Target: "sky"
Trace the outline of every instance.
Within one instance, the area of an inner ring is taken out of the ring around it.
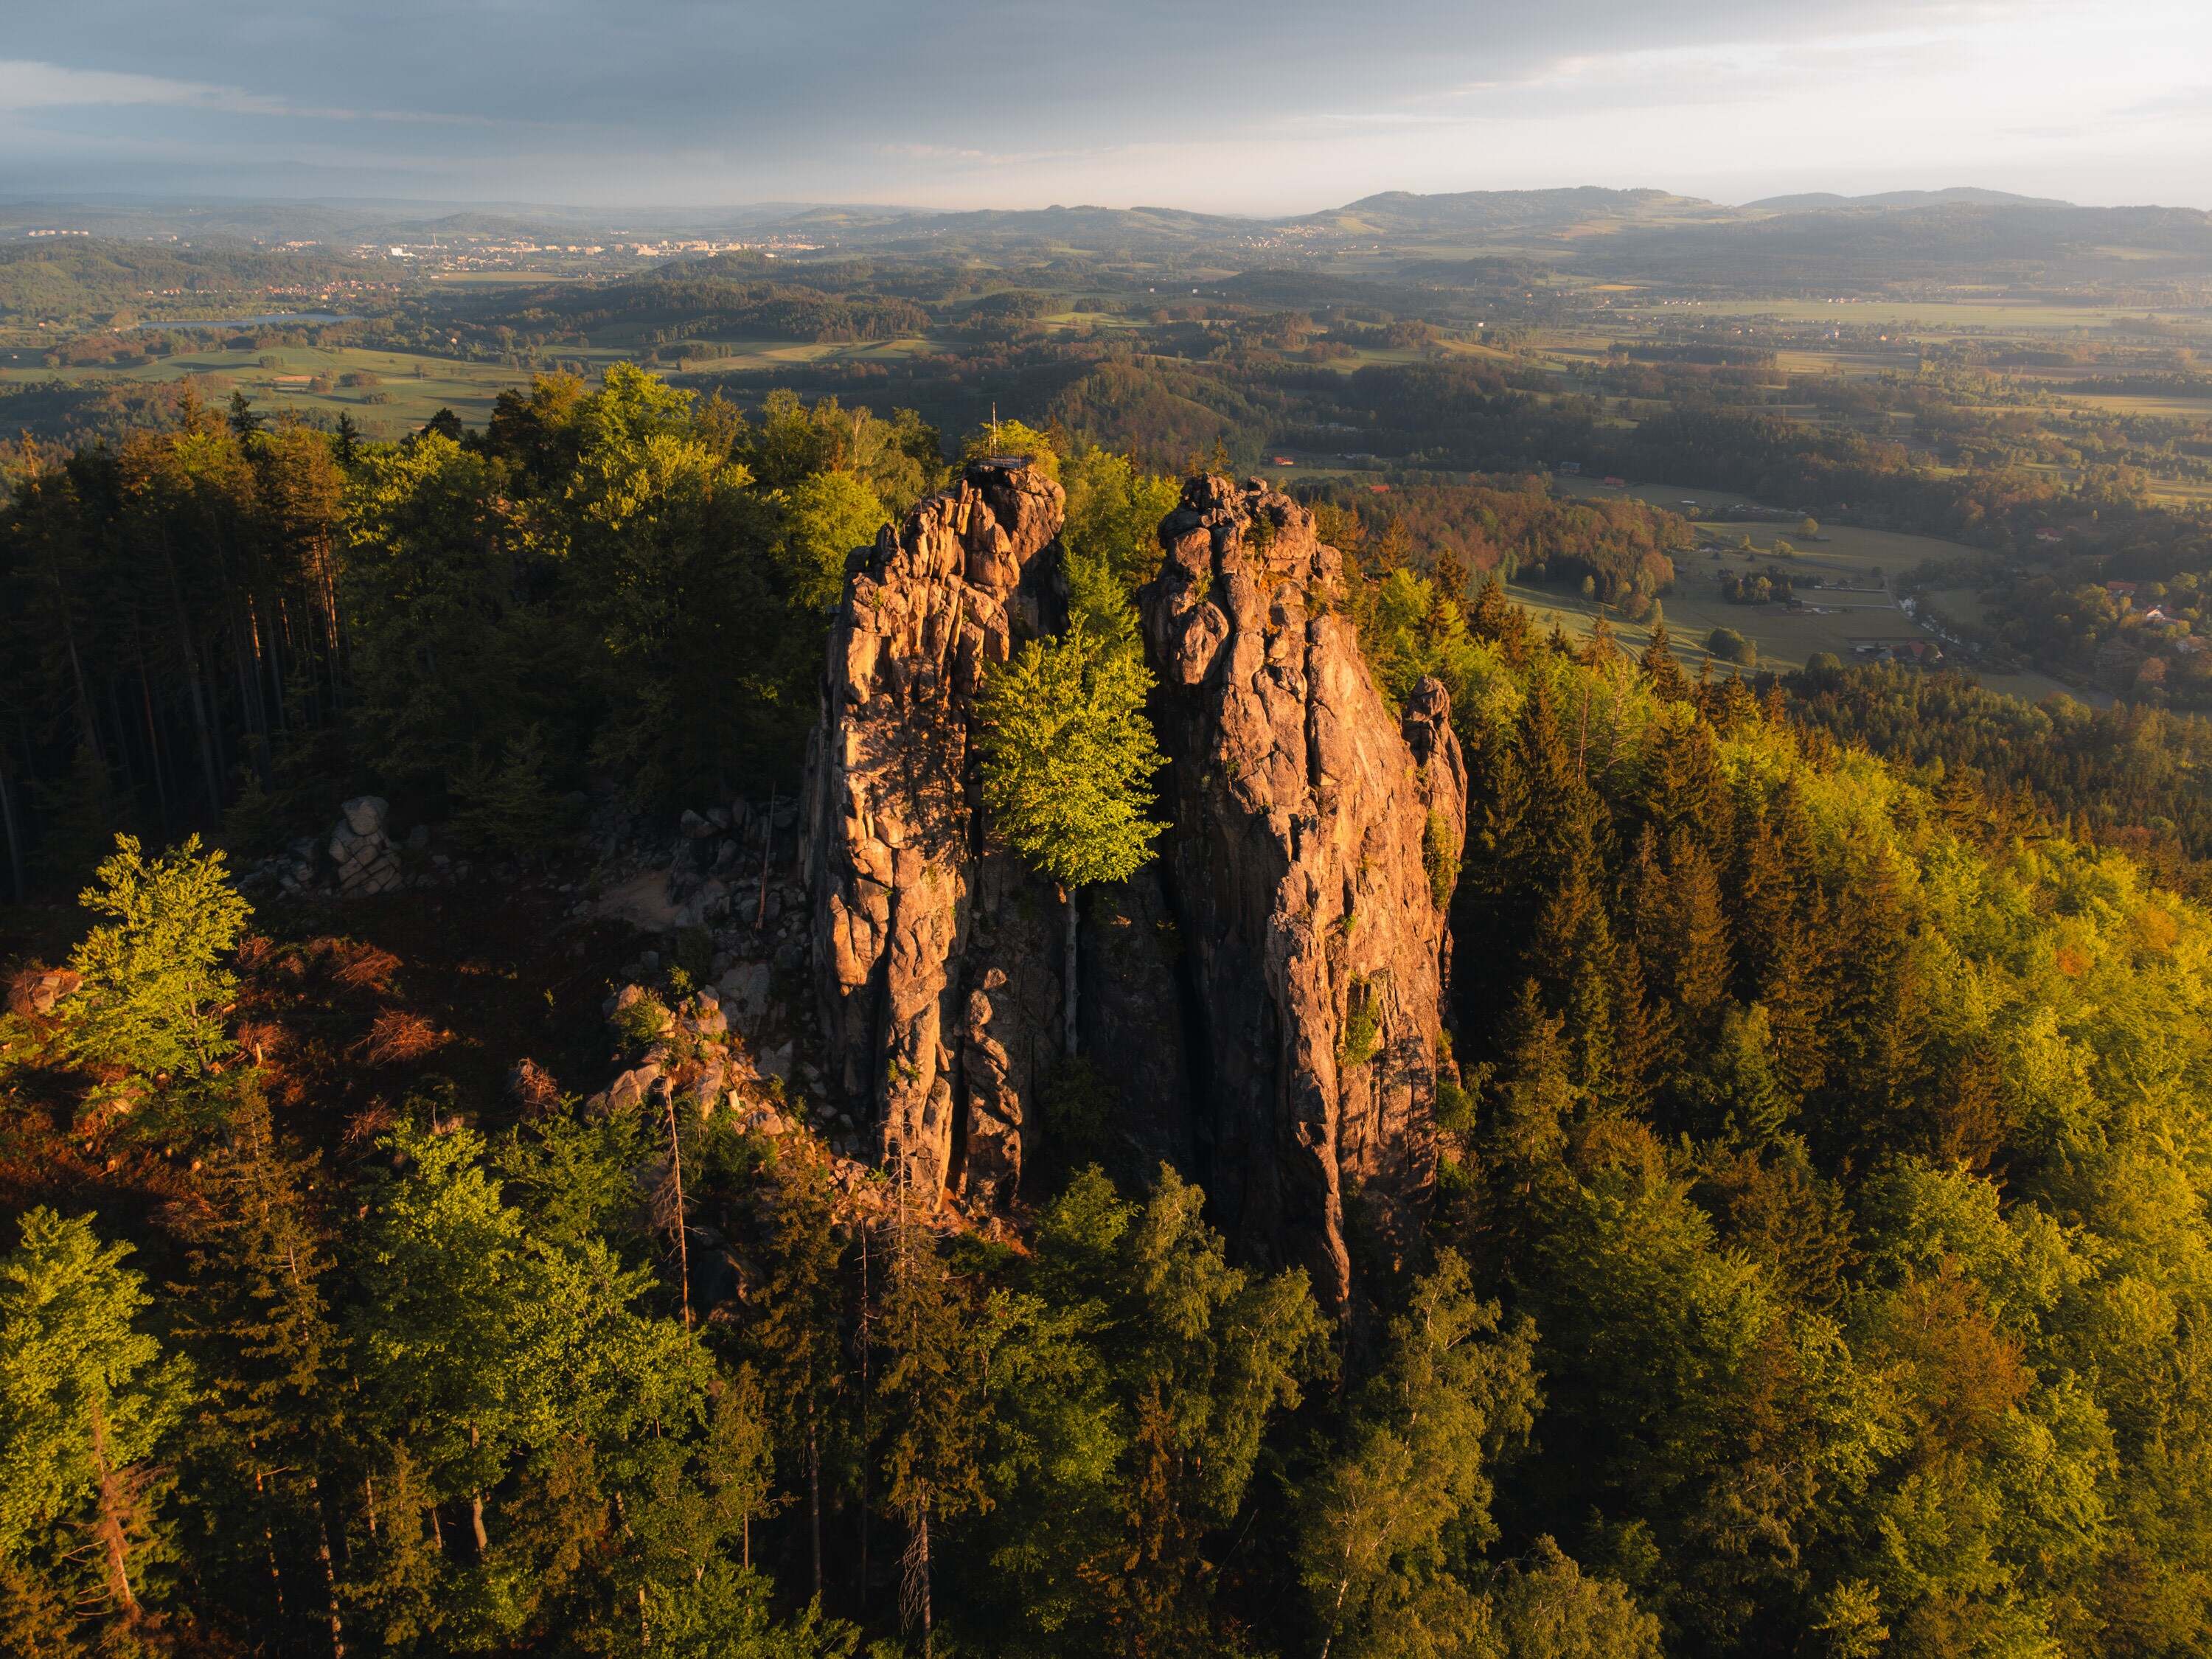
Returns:
[[[960,208],[1152,204],[1262,216],[1315,210],[1385,189],[1435,191],[1569,185],[1654,186],[1733,203],[1782,192],[1978,185],[2092,203],[2212,206],[2212,0],[8,0],[0,41],[0,193],[354,197],[651,208],[816,200]]]

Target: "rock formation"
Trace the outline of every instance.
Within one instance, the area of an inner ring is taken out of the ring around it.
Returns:
[[[343,803],[341,820],[330,835],[328,851],[337,870],[340,892],[346,896],[368,896],[399,890],[404,882],[397,850],[386,830],[389,805],[381,797],[361,796]]]
[[[1166,562],[1140,597],[1147,652],[1159,681],[1152,710],[1165,753],[1160,859],[1130,882],[1087,896],[1079,1014],[1082,1048],[1114,1087],[1121,1138],[1194,1172],[1243,1255],[1306,1265],[1323,1300],[1341,1307],[1350,1293],[1346,1200],[1363,1194],[1384,1237],[1433,1179],[1432,1115],[1447,939],[1435,875],[1456,866],[1465,825],[1465,775],[1443,685],[1425,680],[1398,714],[1376,689],[1344,617],[1340,556],[1317,540],[1310,513],[1262,483],[1193,481],[1160,532]],[[987,839],[973,789],[973,700],[982,674],[1059,617],[1051,547],[1062,523],[1059,487],[1029,469],[981,465],[855,558],[830,651],[805,812],[812,953],[830,1087],[877,1125],[880,1152],[921,1193],[1003,1201],[1039,1139],[1039,1098],[1063,1050],[1059,896]]]
[[[831,1085],[871,1109],[886,1164],[902,1167],[915,1192],[931,1197],[954,1186],[986,1202],[1010,1194],[1018,1175],[1040,1079],[1062,1052],[1054,890],[1003,852],[985,848],[970,775],[973,699],[985,672],[1056,617],[1053,560],[1040,558],[1062,527],[1065,499],[1057,483],[1025,465],[971,465],[957,486],[924,502],[851,564],[845,601],[832,632],[805,806],[807,876],[812,896],[814,961]]]
[[[26,1018],[43,1018],[51,1016],[59,1003],[79,989],[82,976],[71,969],[44,969],[33,967],[21,970],[9,981],[5,1005],[8,1012]]]
[[[1140,597],[1148,650],[1161,682],[1157,724],[1170,764],[1171,834],[1164,839],[1202,1034],[1201,1176],[1225,1228],[1248,1255],[1303,1262],[1324,1302],[1342,1306],[1350,1285],[1344,1218],[1348,1188],[1364,1189],[1382,1222],[1433,1179],[1432,1114],[1447,932],[1431,869],[1457,861],[1464,833],[1466,778],[1443,685],[1425,680],[1397,716],[1373,685],[1350,623],[1333,610],[1343,592],[1340,555],[1317,540],[1310,513],[1263,483],[1195,479],[1160,531],[1166,562]]]

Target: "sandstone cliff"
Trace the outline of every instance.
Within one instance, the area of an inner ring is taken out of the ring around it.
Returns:
[[[985,671],[1007,659],[1012,644],[1057,619],[1050,547],[1065,517],[1060,486],[1031,469],[979,465],[856,557],[830,646],[806,805],[806,872],[812,897],[814,970],[824,1023],[824,1057],[833,1088],[869,1109],[886,1164],[902,1165],[915,1190],[932,1198],[951,1186],[987,1202],[1012,1194],[1039,1078],[1063,1050],[1054,890],[984,843],[971,779],[972,701]]]
[[[1141,599],[1148,648],[1161,682],[1158,720],[1170,763],[1172,833],[1162,842],[1180,910],[1200,1037],[1202,1177],[1224,1226],[1249,1255],[1302,1261],[1324,1302],[1341,1306],[1350,1287],[1345,1212],[1347,1187],[1364,1189],[1382,1225],[1432,1181],[1434,1097],[1446,930],[1431,872],[1457,862],[1464,831],[1466,777],[1443,685],[1426,680],[1397,718],[1373,685],[1350,623],[1333,611],[1343,591],[1340,554],[1317,540],[1310,513],[1261,483],[1195,479],[1160,531],[1167,559]]]
[[[1195,479],[1160,531],[1165,563],[1140,598],[1164,750],[1161,858],[1132,881],[1087,897],[1078,1019],[1083,1048],[1115,1089],[1121,1137],[1193,1172],[1246,1257],[1305,1264],[1323,1300],[1340,1307],[1349,1293],[1346,1196],[1365,1193],[1384,1235],[1433,1178],[1432,1112],[1447,936],[1431,872],[1456,863],[1465,822],[1465,775],[1442,685],[1426,681],[1397,714],[1372,685],[1350,624],[1336,613],[1342,568],[1304,508],[1261,483]],[[981,465],[856,557],[830,647],[805,814],[813,959],[830,1087],[867,1111],[886,1164],[902,1164],[918,1193],[1004,1202],[1039,1143],[1041,1096],[1062,1051],[1060,902],[1054,889],[988,843],[972,788],[973,699],[983,674],[1020,640],[1060,622],[1052,545],[1062,523],[1059,487],[1028,470]]]

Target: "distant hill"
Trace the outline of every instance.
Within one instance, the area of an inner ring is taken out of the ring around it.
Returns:
[[[1816,287],[1964,276],[1995,281],[2147,281],[2200,276],[2212,267],[2212,214],[2192,209],[2084,207],[2016,201],[1991,205],[1955,201],[1923,206],[1829,208],[1692,228],[1632,228],[1579,249],[1575,262],[1583,270],[1683,281],[1714,281],[1739,290],[1806,283]]]
[[[1340,207],[1280,222],[1287,225],[1382,235],[1559,229],[1600,219],[1626,220],[1732,216],[1735,210],[1704,200],[1650,188],[1624,190],[1583,186],[1547,190],[1486,191],[1427,194],[1395,191],[1369,196]]]
[[[333,254],[275,251],[241,242],[215,242],[192,246],[74,237],[0,243],[0,317],[16,322],[27,319],[84,319],[88,313],[128,313],[136,317],[164,303],[148,297],[161,290],[189,314],[207,314],[201,302],[252,295],[264,309],[270,289],[315,288],[337,278],[362,275],[362,264]]]
[[[1250,234],[1265,222],[1168,208],[1144,206],[1121,209],[1085,204],[1023,210],[986,210],[952,213],[913,215],[872,231],[896,245],[933,244],[956,246],[989,246],[1019,242],[1037,242],[1090,249],[1163,244],[1192,244]]]
[[[1952,187],[1937,190],[1908,190],[1850,196],[1830,192],[1810,192],[1769,198],[1743,204],[1747,210],[1781,213],[1854,209],[1904,209],[1947,205],[2068,207],[2073,204],[2054,198],[2036,198],[1977,187]]]

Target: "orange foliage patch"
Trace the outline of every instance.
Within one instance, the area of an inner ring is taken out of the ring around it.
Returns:
[[[2143,949],[2161,952],[2170,950],[2179,938],[2179,923],[2169,912],[2155,905],[2147,904],[2134,913],[2130,921],[2138,942]]]
[[[377,1016],[361,1048],[364,1057],[374,1066],[410,1062],[431,1052],[447,1040],[447,1036],[432,1021],[419,1014],[403,1009],[386,1009]]]
[[[313,942],[309,948],[321,955],[331,976],[344,986],[389,991],[392,977],[402,965],[400,957],[391,951],[362,941],[338,939],[322,939]]]

